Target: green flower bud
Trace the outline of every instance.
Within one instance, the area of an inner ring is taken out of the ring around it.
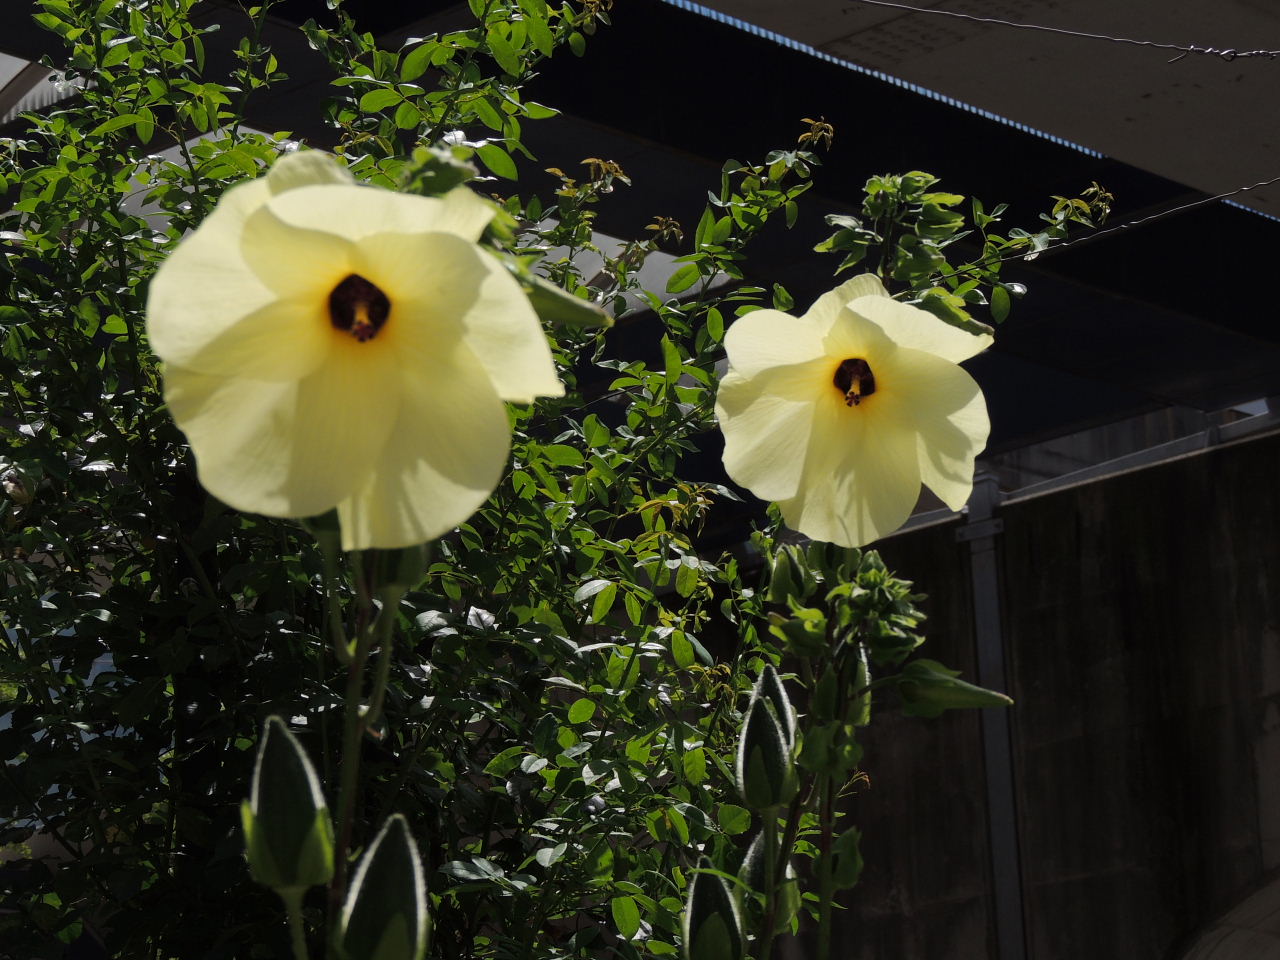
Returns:
[[[737,785],[747,807],[757,811],[766,811],[789,802],[798,788],[798,780],[792,759],[792,745],[778,720],[767,696],[760,696],[758,689],[750,701],[740,736],[737,754],[736,773]]]
[[[299,890],[328,882],[332,878],[334,865],[333,830],[318,779],[304,750],[279,717],[273,716],[267,720],[260,743],[252,781],[250,798],[242,803],[242,821],[250,870],[255,880],[278,891]]]
[[[713,873],[694,873],[688,885],[688,896],[682,921],[684,960],[741,960],[745,945],[740,914],[735,900],[725,882]],[[704,869],[712,868],[710,862],[704,856],[699,865]]]
[[[775,555],[771,566],[769,583],[766,599],[771,603],[786,604],[789,597],[798,596],[798,589],[793,567],[788,551],[784,548],[779,550]]]
[[[417,849],[404,816],[397,813],[388,820],[360,861],[339,921],[338,950],[343,960],[421,960],[427,948],[430,925],[422,866]]]
[[[754,689],[754,696],[766,698],[773,708],[782,730],[789,750],[794,747],[796,736],[796,713],[776,671],[771,664],[765,664],[761,671]]]
[[[827,628],[827,620],[818,609],[793,607],[794,617],[787,619],[775,614],[770,616],[770,632],[784,643],[787,652],[797,656],[806,657],[820,656],[828,651]]]
[[[811,702],[811,712],[814,719],[824,722],[836,719],[839,697],[837,673],[834,667],[828,666],[819,678],[815,686]]]
[[[980,687],[959,679],[959,671],[953,671],[936,661],[918,658],[905,666],[898,679],[898,689],[904,703],[904,712],[908,715],[935,718],[948,709],[1008,706],[1014,702],[1006,695]]]

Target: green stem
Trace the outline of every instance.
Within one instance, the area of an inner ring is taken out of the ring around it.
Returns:
[[[833,793],[833,779],[829,774],[821,777],[820,820],[821,831],[819,869],[819,906],[818,939],[816,960],[830,960],[831,942],[831,916],[834,891],[832,854],[834,826]]]
[[[339,823],[335,853],[335,877],[330,889],[330,920],[338,916],[345,895],[348,863],[348,852],[351,844],[356,792],[363,735],[380,711],[389,674],[391,638],[396,619],[399,596],[387,591],[386,602],[376,622],[360,632],[349,668],[345,700],[344,739],[340,770]],[[361,691],[365,667],[375,643],[383,646],[368,709],[362,703]]]
[[[763,924],[760,934],[760,943],[758,953],[758,960],[770,960],[776,922],[778,879],[777,874],[778,848],[777,816],[774,810],[765,811],[764,819],[765,891],[765,908]]]
[[[379,654],[369,704],[364,717],[364,725],[366,729],[376,723],[381,715],[388,681],[394,641],[394,631],[399,603],[403,591],[385,590],[383,596],[384,607],[375,625],[377,643]]]
[[[294,960],[308,960],[308,953],[305,940],[305,931],[302,919],[302,902],[305,892],[303,888],[291,888],[278,891],[285,904]]]

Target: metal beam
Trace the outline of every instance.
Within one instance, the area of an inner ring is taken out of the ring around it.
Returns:
[[[996,931],[996,959],[1001,960],[1026,960],[1028,953],[1026,941],[1015,784],[1008,709],[990,708],[981,711],[993,906]],[[1007,689],[996,540],[1003,523],[994,513],[1002,497],[994,475],[980,475],[975,481],[966,524],[956,532],[957,541],[969,543],[977,671],[977,681],[981,686],[1002,691]]]

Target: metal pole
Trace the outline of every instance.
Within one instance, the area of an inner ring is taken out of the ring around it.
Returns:
[[[989,851],[991,860],[996,937],[997,960],[1027,960],[1028,953],[1025,929],[1017,815],[1009,716],[1007,708],[990,708],[980,711],[987,797]],[[969,542],[978,685],[1007,692],[1000,605],[996,539],[1004,524],[995,514],[1001,496],[995,476],[983,474],[975,479],[966,525],[956,532],[957,541]]]

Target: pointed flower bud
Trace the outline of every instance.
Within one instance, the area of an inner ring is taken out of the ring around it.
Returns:
[[[426,890],[420,858],[404,817],[397,813],[387,821],[361,860],[340,919],[338,934],[339,954],[345,960],[421,960],[426,950],[429,932]]]
[[[766,698],[774,709],[775,716],[779,722],[788,747],[793,747],[796,739],[796,713],[774,667],[770,664],[766,664],[761,671],[755,686],[755,696]]]
[[[792,758],[792,743],[768,696],[762,694],[758,683],[746,713],[738,745],[736,769],[737,786],[747,806],[755,811],[765,811],[789,802],[799,786]]]
[[[794,571],[789,553],[784,549],[779,550],[775,555],[771,567],[767,599],[769,603],[785,604],[790,597],[797,596],[799,592]]]
[[[252,781],[250,798],[242,803],[242,821],[250,870],[255,880],[278,891],[299,890],[328,882],[332,876],[334,864],[333,831],[326,803],[316,774],[304,750],[279,716],[271,716],[267,721],[260,743]]]
[[[744,951],[744,941],[741,918],[737,904],[724,880],[714,874],[701,872],[693,874],[688,887],[688,896],[682,922],[685,960],[740,960]],[[712,864],[704,857],[699,864],[702,869],[710,869]]]

